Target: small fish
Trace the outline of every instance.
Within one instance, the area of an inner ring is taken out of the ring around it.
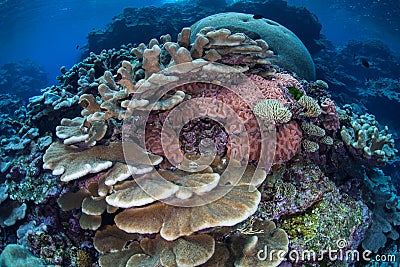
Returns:
[[[371,67],[370,66],[369,62],[365,59],[363,57],[361,60],[362,65],[367,68]]]
[[[259,14],[257,14],[253,15],[253,18],[256,19],[260,19],[264,18],[264,16]]]
[[[80,49],[79,48],[79,45],[76,45],[76,50]]]

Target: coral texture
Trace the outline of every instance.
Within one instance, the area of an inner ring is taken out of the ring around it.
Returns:
[[[167,266],[191,266],[204,263],[214,255],[214,238],[196,232],[216,227],[231,227],[243,221],[256,212],[262,194],[254,187],[261,185],[266,176],[266,171],[247,165],[249,160],[259,160],[263,143],[262,132],[252,111],[258,101],[266,98],[267,90],[262,91],[255,85],[238,82],[253,64],[268,64],[268,46],[262,41],[255,41],[243,34],[232,34],[227,30],[205,29],[191,48],[189,38],[190,29],[183,29],[176,44],[166,37],[162,37],[163,45],[153,38],[147,46],[142,44],[132,50],[139,60],[134,62],[123,61],[115,76],[108,70],[100,77],[97,91],[91,87],[80,96],[79,102],[82,107],[81,116],[73,119],[63,119],[56,129],[56,134],[63,142],[55,141],[47,150],[44,156],[44,168],[52,170],[54,175],[61,175],[62,181],[71,183],[83,178],[78,192],[67,192],[58,199],[58,203],[64,211],[80,209],[79,222],[82,229],[98,230],[103,223],[102,214],[108,213],[114,218],[115,224],[110,232],[98,232],[95,248],[104,254],[99,262],[101,266],[110,266],[116,257],[120,257],[123,265],[133,266],[158,262]],[[280,145],[280,162],[287,161],[298,152],[302,132],[296,122],[292,121],[289,109],[276,99],[266,99],[279,107],[270,110],[280,124],[278,141]],[[133,242],[127,249],[121,247],[126,242],[121,240],[116,246],[117,252],[103,248],[98,244],[100,236],[104,238],[122,230],[136,235],[126,235],[126,239],[133,240],[142,235],[157,234],[156,238],[140,238],[139,243]],[[211,60],[211,56],[222,59],[239,56],[247,66],[228,67],[221,65],[212,65],[203,59]],[[200,81],[206,73],[216,84],[201,82],[187,83],[188,73]],[[248,150],[242,143],[248,130],[252,149]],[[241,261],[252,261],[249,249],[245,249]],[[291,96],[282,89],[275,88],[288,103]],[[195,259],[186,253],[187,246],[197,250]],[[276,79],[290,80],[290,87],[295,78],[278,75]],[[285,233],[279,229],[279,234],[285,247]],[[144,74],[138,81],[136,73],[140,70]],[[183,127],[182,135],[176,132],[177,127]],[[268,231],[274,239],[274,229]],[[260,234],[261,245],[266,242]],[[270,130],[274,131],[276,126],[272,124]],[[123,209],[113,217],[118,208]],[[274,148],[267,152],[273,155]],[[270,157],[268,161],[273,162],[274,158]]]
[[[369,114],[364,114],[366,115],[357,116],[353,118],[349,125],[343,125],[340,132],[342,138],[344,142],[349,148],[352,153],[361,160],[367,161],[379,165],[385,164],[393,158],[397,152],[394,144],[394,140],[391,135],[387,126],[385,126],[381,131],[378,123],[373,115]]]
[[[212,15],[197,22],[191,26],[192,31],[191,36],[191,40],[194,41],[197,33],[201,32],[201,29],[205,27],[213,27],[218,29],[223,28],[229,29],[233,32],[242,32],[250,36],[254,35],[259,36],[268,43],[270,47],[273,47],[276,55],[271,58],[271,62],[298,74],[301,77],[310,80],[315,80],[315,68],[310,55],[305,47],[297,37],[290,31],[276,22],[264,18],[260,19],[256,19],[250,14],[229,12]]]
[[[330,98],[327,84],[322,81],[307,82],[271,63],[275,57],[272,48],[282,52],[249,30],[229,29],[223,27],[198,29],[195,36],[192,28],[186,27],[181,30],[175,42],[173,36],[166,34],[145,44],[123,46],[120,50],[110,49],[90,56],[70,69],[61,68],[60,85],[43,89],[43,95],[33,98],[27,108],[17,110],[10,127],[4,128],[8,136],[2,139],[0,170],[0,251],[9,243],[20,243],[47,265],[68,266],[239,266],[317,265],[315,261],[281,263],[283,254],[293,251],[322,250],[342,238],[347,241],[344,251],[362,246],[376,252],[398,240],[398,198],[393,181],[371,165],[392,162],[397,152],[388,128],[381,128],[371,115],[358,115],[349,107],[338,108]],[[279,250],[282,254],[263,260],[258,260],[259,252],[268,248]],[[258,16],[244,15],[252,24]],[[5,99],[4,103],[17,107],[18,103]],[[273,22],[260,18],[260,23]],[[299,66],[297,61],[287,63]]]

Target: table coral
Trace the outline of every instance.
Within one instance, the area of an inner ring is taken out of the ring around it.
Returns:
[[[283,229],[276,227],[275,223],[271,221],[255,221],[251,227],[253,229],[243,229],[243,235],[235,236],[231,238],[233,254],[238,253],[238,259],[235,263],[235,266],[249,267],[252,266],[267,267],[278,266],[282,261],[281,255],[287,254],[289,242],[287,234]],[[247,236],[246,231],[251,231],[248,233],[254,233],[253,235]],[[270,253],[273,251],[277,253]]]

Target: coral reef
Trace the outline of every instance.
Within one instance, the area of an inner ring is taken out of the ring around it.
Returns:
[[[28,266],[35,266],[40,267],[45,266],[41,259],[35,257],[25,248],[19,245],[15,244],[11,244],[6,246],[6,247],[3,251],[0,256],[0,262],[1,266],[7,267]]]
[[[256,64],[269,64],[268,46],[264,41],[252,40],[244,34],[232,34],[229,30],[208,28],[201,31],[193,45],[189,44],[190,28],[184,28],[178,38],[178,43],[173,43],[168,36],[161,37],[161,45],[155,38],[147,45],[141,44],[130,51],[140,59],[133,62],[123,61],[115,76],[108,70],[100,77],[97,91],[92,89],[81,95],[79,102],[83,109],[80,117],[62,119],[55,133],[63,142],[56,141],[48,148],[43,158],[43,167],[51,170],[65,182],[72,182],[83,177],[86,181],[77,192],[68,192],[59,198],[58,203],[63,210],[82,209],[79,224],[84,229],[96,230],[104,223],[100,215],[106,212],[115,218],[115,230],[144,235],[157,233],[163,250],[150,252],[148,246],[156,240],[140,240],[140,248],[136,246],[117,253],[123,253],[127,264],[139,264],[144,261],[163,263],[167,261],[168,247],[180,246],[181,242],[197,241],[199,231],[217,227],[231,227],[243,221],[256,211],[260,198],[260,192],[254,188],[262,183],[267,173],[263,170],[274,163],[275,148],[263,147],[264,127],[277,132],[277,155],[275,163],[288,161],[299,151],[302,133],[301,129],[291,115],[291,110],[282,103],[292,103],[302,109],[289,92],[288,87],[294,87],[306,95],[299,82],[289,74],[270,75],[264,78],[253,73],[250,80],[244,73]],[[255,251],[247,245],[235,256],[242,265],[252,264]],[[244,135],[238,141],[235,137],[246,129],[253,133],[249,142],[257,144],[250,151],[242,148]],[[229,62],[233,67],[207,63],[204,59],[218,61],[234,57],[242,59]],[[187,133],[176,139],[175,127],[183,127]],[[108,266],[109,258],[116,255],[106,254],[100,261],[101,266]],[[256,109],[265,101],[272,105],[259,114]],[[269,82],[275,84],[276,98],[267,90]],[[283,246],[287,245],[286,233],[279,229]],[[176,254],[177,265],[186,264],[187,260]],[[253,237],[261,241],[260,246],[267,242],[265,234]],[[261,168],[246,166],[249,159],[254,164],[261,163]],[[210,250],[201,264],[211,258],[214,252]],[[262,128],[253,112],[262,116]],[[215,85],[206,85],[202,80],[219,82]],[[198,125],[198,133],[187,130]],[[212,146],[220,151],[217,158]],[[269,153],[260,157],[262,149]],[[125,209],[116,214],[112,215],[119,208]],[[212,97],[219,101],[213,104]],[[193,174],[194,169],[202,172]],[[149,144],[151,153],[146,150]],[[215,59],[209,58],[211,52]],[[209,129],[216,129],[208,134]]]
[[[25,101],[27,101],[29,97],[36,95],[40,93],[40,89],[47,85],[48,82],[46,73],[43,66],[40,65],[33,61],[27,60],[15,62],[3,64],[0,68],[0,74],[1,78],[0,83],[0,94],[10,94],[16,95]]]
[[[398,240],[398,196],[392,179],[371,166],[392,162],[397,152],[388,128],[381,129],[372,115],[359,115],[347,105],[340,109],[331,98],[328,84],[320,80],[311,82],[300,80],[272,60],[277,46],[248,30],[207,27],[199,30],[194,38],[193,27],[184,27],[175,37],[167,34],[148,42],[102,51],[98,56],[94,53],[68,70],[62,66],[59,86],[46,87],[40,96],[32,98],[26,109],[21,108],[13,118],[13,127],[1,141],[0,203],[1,261],[14,249],[40,265],[75,266],[295,266],[303,265],[324,266],[329,262],[309,259],[298,262],[280,257],[292,252],[321,251],[343,239],[346,245],[339,244],[342,251],[368,249],[378,254]],[[131,17],[132,24],[149,28],[143,16]],[[279,254],[260,260],[260,251],[277,250]],[[6,96],[3,101],[18,109],[19,103]],[[248,15],[251,22],[268,20]],[[297,67],[303,63],[290,62]]]
[[[364,174],[364,179],[367,189],[365,194],[371,209],[373,212],[372,223],[362,244],[363,248],[376,252],[385,246],[388,238],[396,241],[399,237],[399,232],[395,229],[400,223],[400,216],[398,203],[399,198],[396,191],[391,182],[391,177],[386,175],[379,169],[368,171]]]
[[[216,7],[215,3],[206,6],[195,2],[197,1],[169,4],[159,7],[125,8],[121,14],[115,17],[105,30],[93,30],[88,35],[88,51],[99,53],[104,49],[114,48],[129,43],[135,43],[148,42],[155,36],[160,36],[168,32],[172,36],[176,36],[182,28],[186,27],[207,16],[221,12],[239,12],[251,14],[258,14],[264,17],[276,21],[289,29],[297,35],[306,46],[310,53],[318,52],[323,47],[320,43],[321,35],[320,33],[322,26],[318,21],[315,15],[306,9],[290,6],[285,1],[279,0],[272,0],[264,1],[256,0],[258,1],[244,2],[240,1],[231,5],[214,8],[209,7],[211,6]]]
[[[346,106],[342,112],[344,116],[352,116],[350,123],[350,125],[343,125],[340,133],[344,142],[348,147],[351,153],[359,159],[363,161],[367,161],[372,165],[383,165],[392,160],[397,152],[392,135],[386,125],[381,131],[378,123],[375,119],[375,115],[367,114],[362,115],[352,114],[351,106]]]

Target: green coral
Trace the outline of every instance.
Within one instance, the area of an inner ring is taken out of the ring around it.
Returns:
[[[28,160],[23,157],[18,160],[19,161],[13,162],[14,166],[20,166],[25,169],[26,173],[25,177],[22,181],[18,182],[11,180],[5,182],[8,187],[8,192],[10,199],[14,200],[18,200],[20,202],[33,201],[37,204],[41,203],[48,195],[50,190],[58,185],[57,178],[53,176],[42,176],[44,175],[37,176],[35,168],[30,165],[24,164]]]
[[[295,87],[289,87],[288,89],[290,94],[291,94],[293,98],[297,101],[303,96],[303,94],[300,90]]]
[[[329,193],[319,202],[306,212],[284,219],[281,226],[288,234],[292,242],[302,247],[307,250],[311,250],[317,252],[330,248],[335,249],[336,243],[339,239],[349,240],[353,230],[361,225],[364,219],[362,207],[357,203],[345,196],[339,200],[337,194]]]

